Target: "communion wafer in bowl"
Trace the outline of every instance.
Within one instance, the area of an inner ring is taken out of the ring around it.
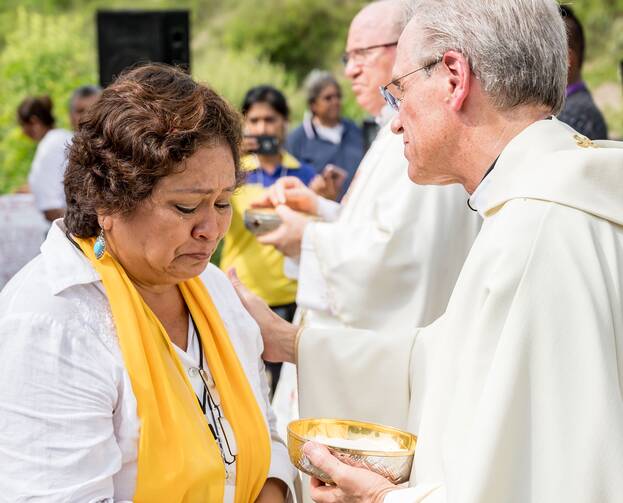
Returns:
[[[371,423],[340,419],[317,418],[292,421],[287,428],[287,438],[288,450],[291,461],[299,470],[328,484],[334,483],[327,474],[312,465],[302,449],[306,441],[313,441],[325,445],[336,458],[348,465],[367,469],[384,477],[394,484],[399,484],[409,481],[417,439],[415,435],[392,427]]]

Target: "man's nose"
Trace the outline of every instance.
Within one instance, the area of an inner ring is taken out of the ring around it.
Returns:
[[[391,129],[394,134],[398,135],[403,133],[403,126],[400,117],[400,112],[394,116],[394,117],[391,122]]]
[[[344,69],[344,73],[347,78],[352,79],[356,76],[361,72],[361,64],[356,62],[354,57],[350,57],[347,62]]]

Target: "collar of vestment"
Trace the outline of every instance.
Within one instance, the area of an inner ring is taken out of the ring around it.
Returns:
[[[611,141],[591,141],[557,119],[553,118],[534,122],[511,140],[501,153],[493,170],[484,179],[470,198],[470,204],[484,219],[494,215],[509,201],[516,199],[534,199],[554,202],[578,209],[621,225],[623,221],[623,143]]]

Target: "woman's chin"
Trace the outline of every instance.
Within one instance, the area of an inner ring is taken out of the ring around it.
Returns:
[[[184,281],[198,276],[206,269],[209,264],[211,256],[200,258],[189,256],[185,256],[176,258],[175,268],[170,272],[181,281]]]

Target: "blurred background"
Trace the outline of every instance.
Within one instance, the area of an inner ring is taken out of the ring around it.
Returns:
[[[25,96],[47,94],[54,100],[58,126],[70,129],[67,108],[71,92],[80,85],[99,83],[97,51],[96,15],[97,9],[184,9],[190,12],[191,72],[195,78],[208,83],[238,107],[247,89],[253,85],[269,83],[284,91],[293,110],[291,128],[302,119],[306,103],[301,86],[304,76],[315,67],[330,70],[342,79],[344,95],[343,106],[344,116],[359,121],[364,114],[355,103],[348,84],[343,81],[340,59],[349,23],[356,11],[367,2],[360,0],[167,0],[160,1],[95,0],[1,0],[0,5],[0,194],[10,192],[25,183],[36,146],[22,134],[15,117],[16,107]],[[623,0],[579,0],[570,4],[584,24],[586,32],[587,58],[583,72],[596,102],[605,115],[612,138],[623,138],[623,102],[620,64],[623,59]]]

